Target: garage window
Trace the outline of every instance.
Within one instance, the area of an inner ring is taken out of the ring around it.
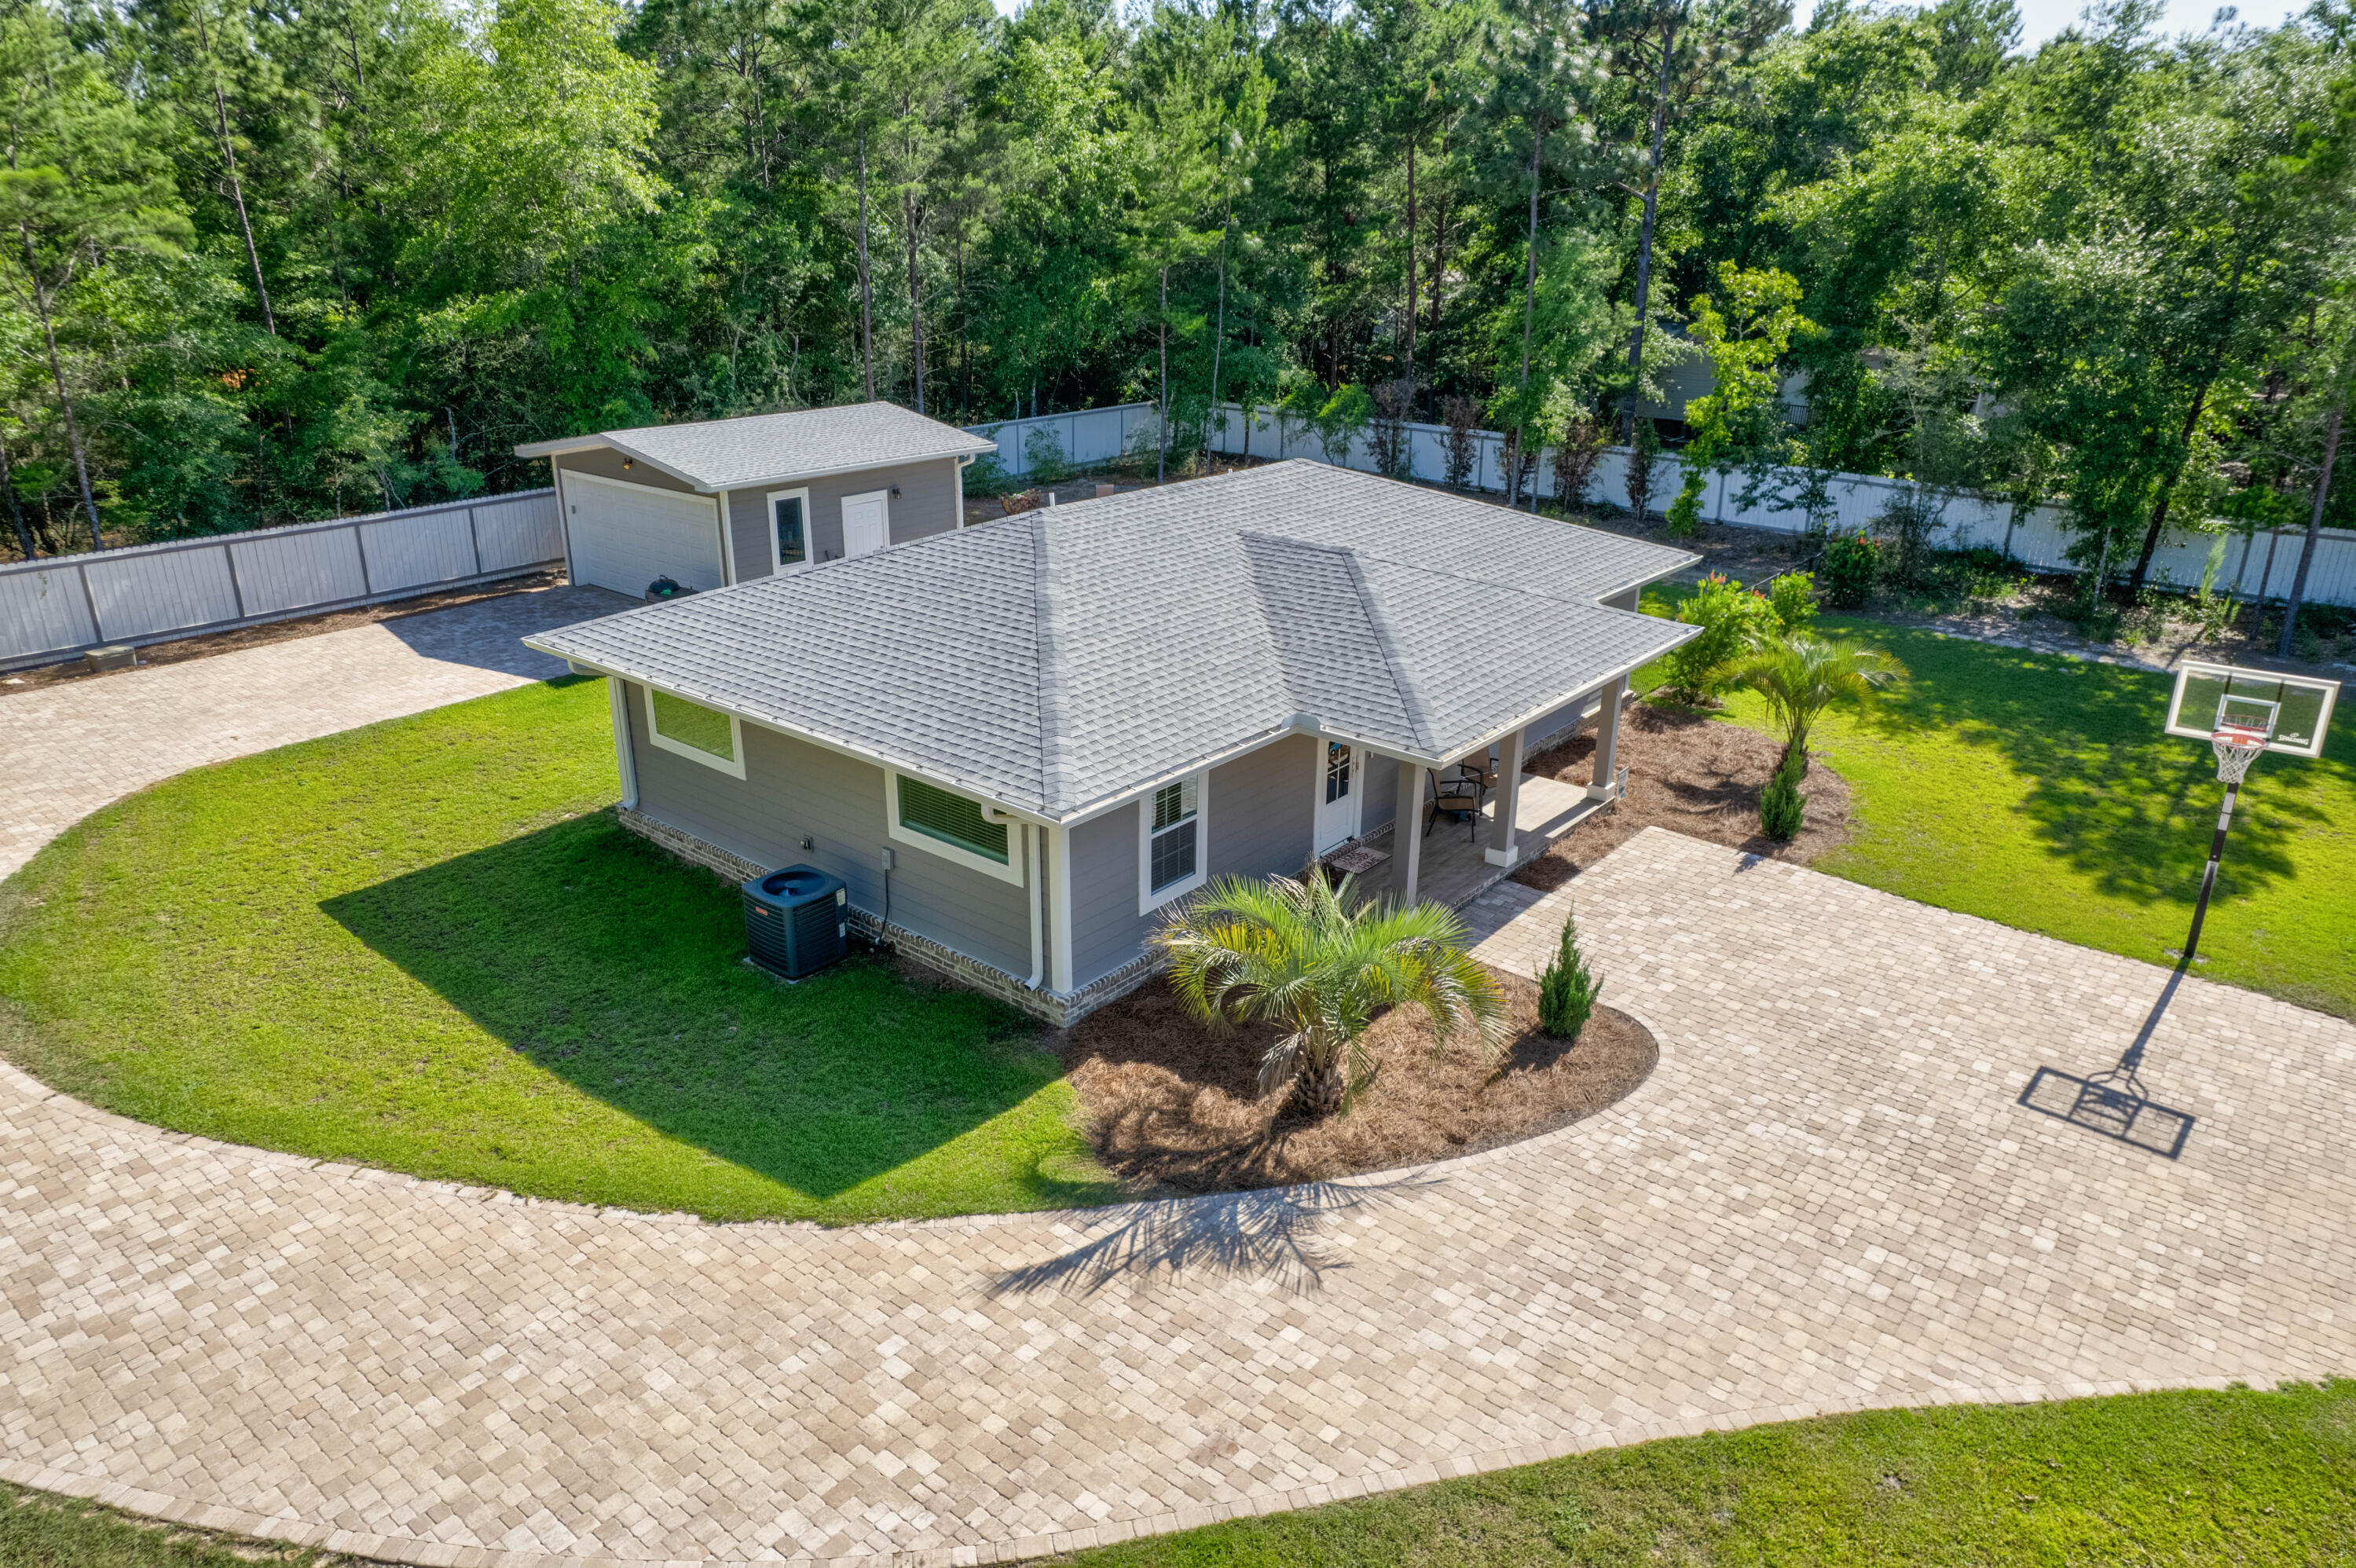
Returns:
[[[740,779],[744,777],[741,724],[733,714],[665,693],[648,688],[649,736],[656,746],[727,772]]]

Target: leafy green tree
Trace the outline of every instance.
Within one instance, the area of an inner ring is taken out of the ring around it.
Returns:
[[[1583,115],[1584,101],[1597,81],[1592,57],[1580,43],[1574,15],[1534,0],[1509,0],[1488,40],[1486,65],[1496,84],[1482,111],[1484,119],[1496,126],[1526,192],[1526,225],[1523,239],[1523,296],[1517,375],[1509,396],[1501,392],[1491,411],[1507,433],[1505,502],[1518,501],[1543,405],[1551,388],[1547,380],[1533,381],[1542,209],[1546,206],[1547,170],[1572,166],[1592,143],[1592,131]]]
[[[1714,377],[1713,391],[1688,403],[1686,419],[1692,434],[1682,455],[1682,489],[1667,513],[1668,532],[1676,537],[1689,537],[1698,525],[1700,502],[1711,471],[1741,449],[1758,449],[1770,440],[1769,424],[1780,426],[1780,366],[1794,336],[1814,325],[1799,313],[1800,287],[1789,274],[1773,269],[1746,270],[1728,263],[1721,267],[1716,295],[1697,299],[1690,335],[1710,363]]]
[[[1643,145],[1626,145],[1622,188],[1638,202],[1641,213],[1634,261],[1633,307],[1628,362],[1629,386],[1623,400],[1622,431],[1630,440],[1645,367],[1645,342],[1660,199],[1671,129],[1725,85],[1730,75],[1787,22],[1790,9],[1780,0],[1588,0],[1588,34],[1605,48],[1610,71],[1622,85],[1628,109],[1642,112]]]
[[[175,256],[190,231],[136,104],[96,71],[88,57],[75,50],[48,10],[27,5],[0,16],[0,81],[6,81],[5,168],[0,168],[0,231],[14,240],[14,254],[1,274],[15,303],[36,321],[93,549],[103,548],[102,525],[90,472],[89,455],[60,338],[86,293],[119,258]]]
[[[1373,1069],[1364,1037],[1377,1011],[1395,1006],[1417,1005],[1430,1017],[1436,1046],[1468,1028],[1493,1056],[1499,1047],[1505,1004],[1491,975],[1468,954],[1465,929],[1453,911],[1428,903],[1401,908],[1378,899],[1360,900],[1351,877],[1334,883],[1314,865],[1301,878],[1220,878],[1186,901],[1152,940],[1168,962],[1171,985],[1196,1016],[1218,1028],[1264,1019],[1285,1030],[1262,1058],[1259,1087],[1265,1095],[1290,1080],[1296,1102],[1310,1114],[1331,1114]]]

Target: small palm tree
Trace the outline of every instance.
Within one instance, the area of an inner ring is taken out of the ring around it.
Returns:
[[[1804,775],[1806,768],[1806,745],[1813,725],[1826,709],[1837,704],[1861,705],[1906,671],[1898,660],[1879,650],[1798,632],[1762,639],[1737,677],[1739,682],[1762,695],[1787,742],[1777,771],[1794,767]]]
[[[1355,900],[1353,877],[1334,885],[1313,865],[1299,878],[1219,878],[1185,903],[1153,939],[1169,961],[1171,983],[1197,1017],[1217,1028],[1261,1018],[1275,1022],[1286,1031],[1262,1058],[1259,1089],[1264,1095],[1290,1079],[1296,1101],[1312,1114],[1331,1113],[1373,1067],[1363,1037],[1376,1010],[1410,1002],[1423,1007],[1431,1019],[1436,1044],[1444,1045],[1461,1027],[1473,1027],[1485,1050],[1495,1053],[1505,1006],[1492,978],[1465,950],[1465,929],[1452,911],[1429,903],[1402,908],[1383,900]]]

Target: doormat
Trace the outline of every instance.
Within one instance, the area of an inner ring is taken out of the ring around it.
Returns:
[[[1359,843],[1347,846],[1326,858],[1325,864],[1346,874],[1358,875],[1370,871],[1392,858],[1389,851],[1377,849],[1368,844]]]

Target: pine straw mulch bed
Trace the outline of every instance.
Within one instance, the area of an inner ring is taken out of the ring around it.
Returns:
[[[1781,744],[1770,736],[1686,709],[1639,702],[1623,710],[1617,759],[1629,769],[1628,793],[1615,807],[1589,818],[1540,856],[1515,871],[1513,881],[1550,891],[1647,826],[1660,826],[1688,836],[1803,865],[1848,841],[1849,788],[1821,758],[1814,758],[1801,790],[1807,800],[1804,827],[1788,844],[1767,839],[1759,832],[1759,798],[1781,755]],[[1591,778],[1594,736],[1579,736],[1529,759],[1526,771],[1584,786]]]
[[[1537,1031],[1537,986],[1517,975],[1493,971],[1507,998],[1512,1054],[1494,1070],[1467,1038],[1433,1056],[1429,1021],[1419,1007],[1396,1008],[1376,1020],[1367,1036],[1378,1068],[1339,1115],[1309,1120],[1290,1110],[1289,1088],[1258,1095],[1259,1060],[1279,1030],[1257,1024],[1217,1034],[1194,1019],[1166,983],[1159,979],[1089,1015],[1062,1035],[1061,1048],[1070,1081],[1081,1099],[1085,1127],[1104,1164],[1140,1195],[1231,1191],[1325,1179],[1430,1162],[1526,1139],[1593,1115],[1632,1093],[1652,1072],[1658,1052],[1650,1030],[1622,1013],[1601,1006],[1570,1047]]]

